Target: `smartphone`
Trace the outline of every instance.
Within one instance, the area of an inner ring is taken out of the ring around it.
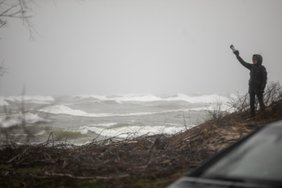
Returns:
[[[231,44],[230,47],[234,53],[236,50],[233,44]]]

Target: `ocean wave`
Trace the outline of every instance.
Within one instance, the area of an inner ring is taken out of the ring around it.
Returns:
[[[7,116],[1,116],[0,119],[0,127],[4,128],[8,128],[18,126],[22,124],[23,120],[24,120],[26,124],[31,124],[42,123],[49,122],[48,120],[41,117],[37,114],[33,114],[33,113],[28,112],[23,115],[24,114],[15,114]]]
[[[75,97],[79,97],[81,99],[95,99],[101,101],[113,101],[118,103],[131,102],[149,102],[162,101],[162,99],[163,98],[152,95],[147,95],[134,94],[130,94],[126,95],[116,95],[112,96],[94,95],[80,95]]]
[[[88,113],[84,111],[80,110],[71,109],[70,107],[63,105],[55,105],[53,106],[46,107],[44,108],[39,110],[39,111],[54,114],[62,114],[74,116],[91,117],[107,117],[124,116],[134,116],[147,115],[154,114],[154,112],[142,112],[130,113],[122,114],[104,113]]]
[[[99,129],[105,129],[112,128],[117,125],[119,124],[117,123],[99,123],[101,124],[96,124],[89,126],[83,126],[79,127],[78,133],[79,132],[82,134],[86,134],[90,131],[91,133],[91,127],[96,127],[97,129],[101,128]]]
[[[49,122],[50,121],[46,119],[41,117],[37,114],[32,113],[28,112],[29,113],[25,113],[24,116],[26,123],[30,124],[41,123]]]
[[[174,97],[168,98],[165,100],[170,101],[185,101],[191,103],[224,103],[230,100],[229,99],[228,97],[227,97],[214,94],[210,95],[207,95],[191,96],[183,94],[179,93],[181,94],[178,94]]]
[[[225,96],[221,95],[214,94],[206,95],[192,95],[194,96],[184,94],[182,93],[178,93],[178,94],[170,96],[162,97],[164,96],[159,96],[148,94],[144,95],[142,94],[138,94],[116,95],[109,96],[101,95],[82,95],[72,96],[79,99],[95,99],[97,102],[102,101],[113,101],[118,103],[135,102],[165,102],[182,101],[190,103],[220,103],[218,102],[224,103],[228,102],[234,95]],[[55,101],[55,98],[51,96],[17,96],[1,97],[0,95],[0,105],[3,104],[7,105],[8,100],[9,101],[14,102],[20,102],[23,100],[27,102],[41,104],[49,104]]]
[[[0,97],[0,106],[8,106],[9,104],[4,97]]]
[[[186,108],[180,109],[166,110],[155,112],[136,112],[120,114],[121,113],[88,113],[84,111],[80,110],[73,109],[65,105],[53,105],[55,106],[51,106],[40,109],[39,111],[48,113],[53,114],[60,114],[73,116],[90,117],[118,117],[137,116],[141,116],[159,114],[169,113],[178,112],[184,112],[202,110],[207,110],[212,107],[194,108]]]
[[[63,114],[77,116],[89,116],[92,114],[89,114],[81,110],[75,110],[70,108],[70,107],[63,105],[56,105],[52,106],[49,106],[41,109],[38,111],[45,112],[53,114]]]
[[[105,128],[93,126],[84,126],[80,127],[78,131],[79,131],[83,134],[87,134],[88,132],[92,132],[102,136],[109,137],[116,137],[120,138],[135,137],[145,135],[167,134],[174,134],[185,130],[185,126],[165,126],[167,125],[161,126],[139,126],[133,125],[135,126],[128,126],[113,128]],[[189,128],[195,127],[194,126],[194,125],[189,126]]]
[[[50,96],[11,96],[7,97],[1,97],[0,100],[0,105],[2,100],[3,100],[7,102],[7,101],[14,102],[19,102],[24,101],[29,103],[42,104],[49,104],[53,102],[54,102],[54,98]]]
[[[228,96],[224,96],[215,94],[207,95],[200,95],[192,96],[180,93],[175,95],[163,97],[149,94],[145,95],[139,94],[115,95],[111,96],[97,95],[82,95],[74,96],[74,97],[82,100],[85,99],[93,99],[97,102],[113,101],[117,103],[125,103],[138,102],[142,103],[149,102],[167,102],[182,101],[190,103],[225,103],[229,100],[232,95]],[[0,97],[0,105],[8,105],[8,101],[15,102],[20,102],[23,100],[30,103],[41,104],[49,104],[55,101],[54,97],[50,96],[11,96],[7,97]]]
[[[135,102],[165,102],[182,101],[190,103],[215,103],[219,102],[224,103],[228,101],[229,101],[229,97],[225,96],[217,95],[218,94],[205,95],[191,96],[184,94],[180,93],[178,94],[173,96],[165,97],[161,97],[153,95],[143,95],[137,94],[119,95],[113,96],[93,95],[81,95],[79,96],[81,99],[92,98],[102,101],[114,101],[118,103]]]

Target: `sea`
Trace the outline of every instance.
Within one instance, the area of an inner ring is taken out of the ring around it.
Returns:
[[[78,145],[101,140],[110,139],[114,139],[118,140],[150,135],[164,134],[169,135],[178,133],[184,131],[200,124],[209,119],[212,112],[216,110],[229,111],[228,102],[233,95],[220,95],[216,94],[208,95],[188,95],[184,94],[166,95],[159,96],[155,95],[128,94],[126,95],[113,95],[109,96],[97,95],[55,96],[18,96],[0,97],[0,140],[14,139],[14,141],[21,143],[26,139],[26,132],[22,131],[24,125],[32,136],[28,136],[28,140],[34,143],[38,143],[50,141],[59,141]]]

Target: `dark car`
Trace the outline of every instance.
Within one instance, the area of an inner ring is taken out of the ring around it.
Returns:
[[[169,186],[169,188],[201,188],[238,187],[263,188],[274,187],[272,188],[282,187],[282,120],[265,126],[259,130],[249,135],[245,138],[221,152],[195,171],[188,175],[181,178]]]

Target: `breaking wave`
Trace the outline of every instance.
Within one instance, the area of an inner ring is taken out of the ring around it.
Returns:
[[[53,105],[55,106],[51,106],[38,110],[40,111],[49,113],[54,114],[62,114],[76,116],[93,117],[106,117],[123,116],[135,116],[146,115],[155,114],[152,112],[141,112],[122,114],[104,113],[88,113],[84,111],[80,110],[71,109],[70,107],[63,105]]]
[[[102,136],[109,137],[116,137],[120,138],[135,137],[145,135],[166,134],[174,134],[185,130],[184,126],[156,126],[143,126],[145,125],[139,126],[136,125],[132,126],[124,126],[115,128],[113,127],[109,128],[105,127],[101,127],[93,125],[94,126],[81,126],[78,131],[80,131],[82,135],[83,134],[88,134],[86,133],[92,132]],[[194,125],[191,125],[187,127],[190,128],[194,127]]]
[[[7,97],[0,97],[0,106],[8,105],[8,102],[20,102],[22,101],[30,103],[39,104],[49,104],[55,101],[55,99],[53,97],[49,96],[11,96]]]
[[[47,122],[49,121],[41,117],[37,114],[35,114],[28,112],[23,115],[21,114],[16,114],[8,116],[1,116],[0,119],[0,127],[4,128],[8,128],[20,125],[22,124],[23,120],[25,120],[25,123],[28,124],[33,124]]]
[[[114,101],[118,103],[131,102],[149,102],[176,101],[182,101],[190,103],[205,103],[226,102],[230,99],[229,98],[225,96],[215,95],[217,94],[207,95],[191,96],[180,93],[178,94],[173,96],[165,97],[161,97],[153,95],[145,95],[133,94],[116,96],[112,96],[94,95],[81,95],[76,97],[83,98],[93,98],[102,101]]]
[[[0,98],[0,106],[5,106],[9,105],[5,98],[1,97]]]
[[[65,105],[53,105],[55,106],[51,106],[40,109],[39,111],[48,113],[53,114],[58,114],[74,116],[91,117],[118,117],[137,116],[141,116],[157,114],[179,112],[198,111],[203,110],[207,110],[211,107],[193,108],[176,109],[170,110],[166,110],[155,112],[138,112],[119,114],[121,113],[88,113],[84,111],[75,109],[73,109]]]

